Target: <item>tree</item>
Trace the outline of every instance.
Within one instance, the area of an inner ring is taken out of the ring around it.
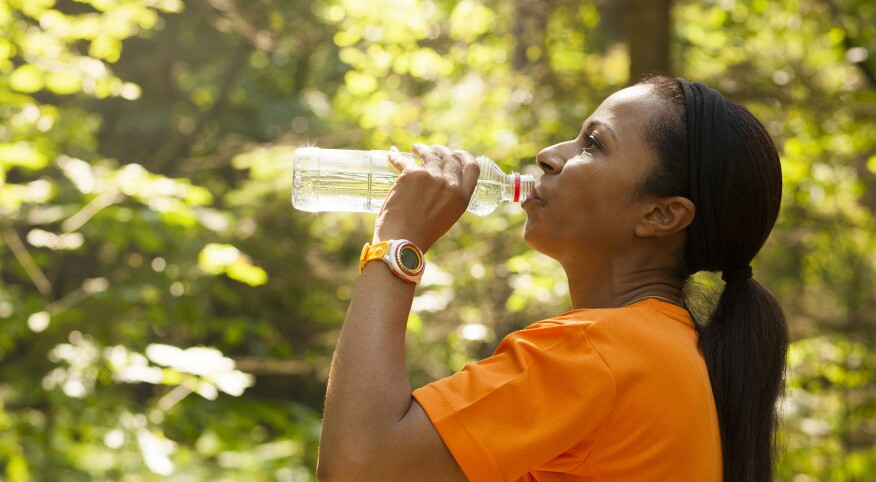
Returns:
[[[361,244],[370,237],[372,217],[292,212],[289,202],[290,151],[296,146],[379,148],[416,142],[445,143],[496,158],[505,170],[534,170],[532,160],[541,147],[570,138],[603,98],[649,71],[660,70],[704,81],[751,108],[766,124],[782,150],[785,184],[783,214],[755,268],[758,278],[776,292],[787,311],[796,341],[791,352],[781,479],[862,480],[873,470],[874,371],[864,347],[873,344],[876,146],[872,44],[874,5],[856,0],[620,2],[388,1],[228,1],[126,0],[122,2],[1,0],[0,7],[0,363],[0,469],[7,480],[152,480],[179,479],[304,480],[312,478],[326,372],[347,304]],[[430,266],[408,324],[410,374],[415,387],[490,354],[504,334],[569,308],[561,269],[545,258],[526,249],[518,235],[524,216],[512,206],[484,219],[467,215],[429,254]],[[657,20],[647,26],[623,27],[643,17]],[[719,284],[705,275],[697,280],[707,288]],[[641,44],[669,50],[640,51]]]
[[[626,30],[628,39],[630,62],[630,83],[634,83],[646,75],[657,73],[669,74],[672,72],[669,55],[671,23],[670,16],[672,0],[631,0],[626,2]]]

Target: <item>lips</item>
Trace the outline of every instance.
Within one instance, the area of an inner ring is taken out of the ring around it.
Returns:
[[[543,201],[538,190],[537,186],[533,186],[533,188],[525,200],[521,203],[521,207],[526,207],[527,205],[531,205],[536,203],[543,204]]]

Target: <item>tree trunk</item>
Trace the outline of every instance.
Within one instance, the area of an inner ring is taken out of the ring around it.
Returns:
[[[519,72],[526,70],[537,83],[542,81],[548,70],[546,63],[547,57],[543,51],[538,60],[532,61],[528,58],[527,51],[529,47],[533,47],[544,50],[548,19],[555,6],[550,0],[517,0],[514,18],[514,33],[516,40],[512,61],[514,70]]]
[[[637,83],[644,75],[656,73],[671,75],[669,58],[670,24],[670,12],[672,0],[629,0],[627,4],[626,21],[626,34],[630,58],[630,69],[629,84]]]

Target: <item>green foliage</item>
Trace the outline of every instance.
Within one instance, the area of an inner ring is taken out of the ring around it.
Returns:
[[[370,239],[373,216],[292,212],[290,204],[291,151],[297,146],[407,149],[413,142],[442,143],[488,155],[507,169],[535,171],[532,160],[541,147],[573,137],[581,123],[606,95],[628,83],[629,59],[623,39],[623,9],[610,2],[501,2],[494,0],[183,2],[176,0],[0,0],[0,351],[0,480],[312,480],[328,364],[349,299],[361,244]],[[758,278],[777,293],[786,309],[793,333],[779,477],[783,480],[862,480],[876,470],[872,344],[876,310],[876,151],[874,55],[876,5],[861,0],[683,1],[674,4],[674,73],[715,85],[762,118],[781,149],[785,186],[783,215],[755,266]],[[468,214],[434,247],[408,323],[408,367],[414,387],[489,355],[504,334],[570,308],[565,278],[557,264],[525,247],[519,235],[525,216],[511,205],[483,219]]]
[[[865,341],[831,334],[796,341],[789,354],[789,373],[787,397],[782,406],[787,429],[783,434],[783,460],[780,476],[789,479],[799,472],[824,480],[840,481],[865,480],[876,471],[876,448],[872,442],[871,434],[876,406],[876,373],[872,370],[876,363],[876,357]]]

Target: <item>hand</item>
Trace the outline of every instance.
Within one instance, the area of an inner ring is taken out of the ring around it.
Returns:
[[[463,151],[455,151],[443,146],[428,146],[416,143],[413,147],[413,154],[422,160],[423,166],[418,166],[413,160],[397,155],[397,149],[390,152],[389,160],[401,173],[389,192],[376,221],[374,236],[374,242],[396,239],[409,239],[425,252],[442,236],[446,233],[465,211],[475,188],[480,169],[473,155]]]

